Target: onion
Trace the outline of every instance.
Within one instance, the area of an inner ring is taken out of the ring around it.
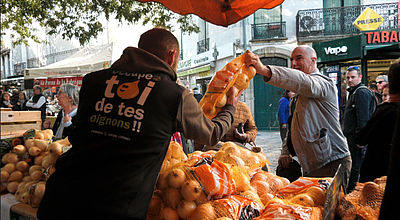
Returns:
[[[13,172],[12,172],[9,177],[8,180],[9,182],[18,181],[18,182],[21,181],[24,176],[22,172],[18,170],[17,170]]]
[[[40,182],[38,183],[37,183],[35,188],[34,195],[36,197],[41,199],[43,197],[45,190],[45,182]]]
[[[190,201],[182,200],[179,204],[177,208],[177,212],[180,218],[185,219],[189,217],[197,207],[195,202],[194,201]]]
[[[287,178],[283,177],[279,177],[279,178],[281,181],[284,187],[285,186],[287,185],[290,184],[290,182]]]
[[[41,152],[40,148],[36,147],[30,147],[32,148],[28,148],[30,149],[28,150],[30,155],[33,156],[38,156]]]
[[[160,197],[155,195],[153,195],[149,207],[147,211],[147,215],[154,216],[158,216],[160,213],[162,201]]]
[[[170,208],[176,209],[179,203],[182,199],[181,195],[177,189],[173,188],[168,188],[165,193],[165,198],[164,198],[166,202],[167,206],[172,207]]]
[[[199,198],[200,194],[202,194],[202,190],[200,184],[195,180],[188,180],[183,184],[181,189],[181,193],[184,199],[188,201],[193,201]]]
[[[300,194],[295,196],[289,200],[290,202],[304,206],[311,207],[315,206],[314,205],[314,202],[310,196],[306,194],[302,193],[304,194]]]
[[[31,175],[34,171],[39,170],[41,170],[41,166],[39,165],[34,165],[30,167],[29,170],[29,174]]]
[[[35,134],[35,139],[44,139],[45,138],[43,132],[39,131],[38,130]]]
[[[62,145],[58,144],[60,143],[54,142],[50,144],[49,147],[49,151],[50,153],[58,156],[62,154]]]
[[[227,97],[225,93],[224,95],[223,93],[222,98],[218,99],[215,106],[221,108],[225,106],[226,105]]]
[[[165,173],[160,173],[158,178],[157,185],[156,185],[158,189],[164,190],[165,189],[168,187],[167,178],[167,174]]]
[[[258,181],[262,181],[266,182],[268,179],[268,177],[264,174],[265,173],[261,171],[259,172],[258,172],[252,177],[251,182]]]
[[[14,181],[10,182],[7,184],[7,191],[11,193],[15,193],[18,187],[19,183],[20,182]]]
[[[209,203],[204,203],[196,208],[192,215],[187,219],[190,220],[199,220],[212,219],[216,219],[217,217],[215,210],[211,204]]]
[[[13,163],[9,163],[5,165],[2,169],[3,169],[9,173],[10,174],[16,170],[15,164]]]
[[[24,192],[23,194],[22,192],[21,198],[21,202],[27,204],[29,200],[29,196],[30,198],[29,192]]]
[[[34,160],[34,164],[37,165],[41,165],[44,157],[43,155],[38,155],[40,156],[36,156]]]
[[[162,219],[167,220],[179,220],[179,217],[177,211],[169,207],[164,207],[161,212],[161,215]]]
[[[10,175],[6,170],[2,171],[1,172],[1,181],[2,183],[7,182]]]
[[[23,145],[16,145],[15,147],[14,145],[13,152],[20,155],[21,155],[26,153],[27,151],[26,147]]]
[[[264,207],[263,203],[264,204],[261,200],[258,194],[250,190],[245,191],[240,194],[241,195],[257,203],[262,207],[264,208]]]
[[[235,84],[234,85],[237,89],[242,90],[246,89],[249,85],[250,82],[249,77],[244,73],[242,73],[238,75],[235,81]]]
[[[16,169],[22,172],[23,172],[29,169],[29,166],[27,162],[25,161],[20,161],[16,163]]]
[[[261,198],[261,195],[263,195],[267,193],[270,193],[271,191],[270,186],[267,182],[261,181],[254,181],[250,183],[252,184],[251,185],[257,192],[257,193]]]
[[[185,174],[183,170],[178,168],[176,168],[169,172],[169,173],[167,178],[169,186],[174,187],[172,188],[177,188],[177,189],[181,187],[185,180],[186,179]]]
[[[29,139],[25,140],[25,143],[24,144],[28,150],[30,147],[36,146],[35,145],[34,139]]]
[[[283,187],[283,184],[279,177],[276,176],[275,178],[269,178],[268,182],[270,186],[271,191],[274,192],[275,192]]]
[[[7,162],[10,163],[17,163],[19,160],[18,155],[13,153],[10,153],[7,158]]]
[[[314,202],[315,205],[323,206],[325,202],[325,192],[321,187],[315,186],[311,186],[313,187],[308,188],[306,192],[306,194],[310,196]]]
[[[246,191],[250,189],[250,180],[247,174],[244,173],[237,169],[233,172],[233,179],[235,183],[236,187],[236,191],[238,192],[242,192]]]
[[[22,179],[22,182],[27,182],[32,181],[32,180],[31,176],[27,175],[23,177],[25,178]]]
[[[38,170],[34,171],[33,171],[31,175],[30,175],[33,181],[39,181],[44,175],[42,171]]]
[[[49,141],[38,139],[34,139],[35,146],[39,148],[42,151],[46,151],[47,147],[49,143]]]
[[[2,163],[4,164],[8,163],[8,158],[11,153],[7,153],[3,155],[1,159]]]
[[[270,193],[267,193],[259,196],[263,204],[266,205],[270,200],[274,198],[274,195]]]

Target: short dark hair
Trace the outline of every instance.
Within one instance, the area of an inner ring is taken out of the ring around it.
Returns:
[[[35,85],[33,88],[33,90],[40,90],[41,93],[42,91],[42,89],[40,85]]]
[[[372,89],[378,89],[376,83],[373,83],[369,85],[369,88]]]
[[[388,76],[389,90],[389,94],[400,94],[400,62],[395,62],[390,66]]]
[[[347,70],[347,72],[356,71],[359,76],[361,75],[361,72],[359,67],[357,66],[350,66]]]
[[[177,55],[179,55],[179,44],[177,38],[169,31],[163,28],[154,28],[152,29],[147,31],[141,35],[139,41],[138,46],[139,48],[151,53],[155,55],[161,59],[164,60],[168,57],[168,53],[172,50],[176,50],[177,51]]]

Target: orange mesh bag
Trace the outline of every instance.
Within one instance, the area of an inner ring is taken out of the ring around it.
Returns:
[[[253,175],[260,170],[268,163],[270,164],[263,152],[254,152],[246,148],[239,146],[232,142],[227,142],[222,145],[220,150],[215,154],[215,159],[220,161],[226,163],[237,166],[241,168],[244,168],[248,170],[248,174],[252,176]]]
[[[210,83],[204,96],[200,101],[200,105],[203,110],[204,114],[210,119],[214,118],[221,110],[225,106],[227,98],[226,95],[227,91],[234,85],[239,91],[243,90],[247,88],[249,84],[251,79],[255,76],[256,72],[254,67],[246,67],[244,64],[244,60],[245,56],[242,55],[237,57],[230,62],[226,65],[219,71],[215,74]]]
[[[187,157],[183,150],[182,146],[178,143],[174,141],[171,141],[166,155],[163,162],[162,167],[160,172],[162,173],[168,170],[175,165],[184,161],[187,160]]]
[[[256,220],[283,219],[304,220],[317,220],[322,219],[322,208],[318,207],[304,207],[299,205],[293,204],[284,200],[282,200],[275,198],[269,202],[265,207],[262,215],[253,219]]]
[[[332,178],[318,178],[304,177],[300,177],[300,178],[293,182],[280,189],[277,194],[279,196],[283,198],[289,198],[306,191],[309,188],[313,186],[320,187],[326,190],[329,186],[332,180]]]
[[[211,158],[204,158],[197,163],[194,167],[191,167],[195,175],[204,188],[205,191],[208,196],[208,199],[217,199],[227,195],[231,195],[235,193],[235,184],[231,175],[229,168],[223,163],[218,161]]]
[[[194,166],[197,162],[203,158],[214,158],[216,154],[216,151],[212,150],[211,150],[204,152],[200,151],[196,151],[188,155],[188,159],[184,162],[189,166]]]
[[[232,195],[222,199],[214,200],[199,206],[188,219],[191,220],[197,220],[220,219],[252,219],[262,214],[262,207],[258,204],[247,198],[237,195]]]

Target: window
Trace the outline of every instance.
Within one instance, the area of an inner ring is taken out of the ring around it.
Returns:
[[[282,20],[282,7],[281,5],[271,9],[261,9],[256,11],[254,17],[254,24],[258,24],[276,22],[281,22]]]

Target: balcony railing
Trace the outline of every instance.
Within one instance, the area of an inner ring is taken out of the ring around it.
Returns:
[[[209,51],[209,38],[205,38],[207,39],[204,39],[200,41],[197,42],[197,54],[199,54],[204,52]]]
[[[24,70],[27,66],[27,62],[22,62],[20,63],[14,64],[14,71],[16,75],[22,75],[24,71]]]
[[[271,23],[252,24],[252,39],[255,40],[264,40],[282,38],[286,37],[286,22],[275,22]]]
[[[384,22],[379,26],[378,30],[393,29],[398,28],[398,21],[397,17],[398,13],[398,3],[385,3],[383,4],[365,5],[345,7],[312,9],[306,10],[299,10],[296,17],[297,37],[299,41],[305,41],[312,40],[316,38],[320,39],[334,37],[332,36],[339,35],[343,36],[346,35],[355,35],[360,33],[360,30],[353,25],[353,23],[364,10],[369,7],[384,18]]]

